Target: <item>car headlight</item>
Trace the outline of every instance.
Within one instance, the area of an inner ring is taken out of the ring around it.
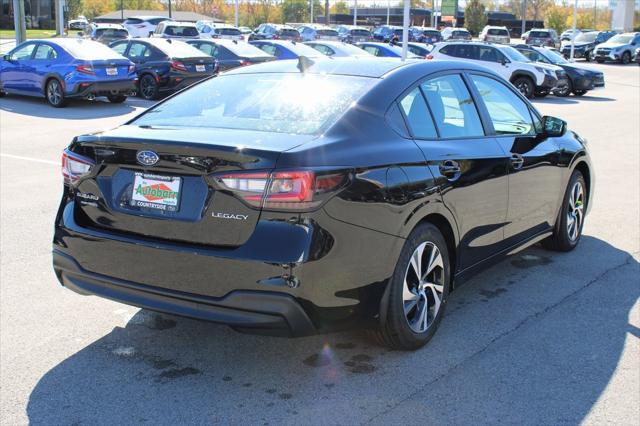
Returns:
[[[574,69],[577,74],[582,76],[586,76],[586,75],[590,74],[590,71],[582,69],[574,68],[576,69]]]
[[[541,72],[545,74],[550,76],[554,76],[554,74],[551,70],[544,68],[539,67],[535,67],[538,72]]]

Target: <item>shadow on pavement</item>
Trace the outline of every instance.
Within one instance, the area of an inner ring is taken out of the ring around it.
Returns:
[[[27,412],[31,425],[74,424],[128,424],[148,422],[152,424],[257,423],[363,423],[387,409],[383,423],[397,415],[401,423],[412,422],[400,405],[408,400],[407,392],[432,402],[426,415],[437,423],[472,422],[474,405],[487,407],[491,417],[476,417],[477,422],[528,424],[580,423],[596,402],[616,370],[628,333],[638,336],[638,330],[629,324],[629,313],[638,296],[634,278],[601,282],[610,272],[630,264],[637,270],[638,264],[630,254],[594,237],[584,237],[579,249],[567,254],[550,254],[536,247],[496,266],[451,295],[447,316],[432,343],[418,352],[395,352],[374,345],[358,331],[297,339],[286,339],[239,334],[222,326],[139,310],[127,323],[79,351],[44,374],[30,394]],[[509,331],[500,330],[502,314],[516,327]],[[553,326],[532,337],[530,329],[552,322]],[[481,366],[474,369],[481,353],[485,364],[492,364],[496,370]],[[550,274],[548,262],[555,262],[554,274]],[[572,304],[579,298],[578,311]],[[583,278],[580,271],[591,271]],[[452,388],[435,390],[446,385]]]
[[[87,120],[99,118],[119,116],[131,113],[137,108],[148,108],[155,103],[137,98],[130,97],[124,103],[118,104],[112,104],[105,98],[97,98],[93,101],[78,99],[70,99],[67,106],[63,108],[55,108],[49,105],[44,98],[28,97],[13,95],[6,95],[0,102],[0,111],[5,111],[28,116],[47,118],[62,118],[68,120]]]
[[[569,104],[575,104],[583,102],[613,102],[617,100],[615,99],[607,97],[592,96],[586,93],[586,95],[578,97],[571,95],[568,97],[562,97],[550,96],[543,98],[536,98],[532,101],[535,103],[554,104],[562,105]]]

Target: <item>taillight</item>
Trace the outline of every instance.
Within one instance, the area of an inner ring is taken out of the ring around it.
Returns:
[[[433,55],[429,54],[425,56],[425,59],[430,60],[432,60],[434,58]]]
[[[245,66],[250,65],[253,63],[247,60],[241,60],[240,62],[240,66]]]
[[[129,73],[131,73],[135,72],[136,69],[135,65],[129,65],[128,70]]]
[[[343,187],[347,180],[345,173],[334,173],[319,175],[312,171],[278,171],[270,173],[264,172],[237,172],[218,175],[214,177],[218,185],[232,193],[253,207],[261,207],[268,210],[306,210],[316,208],[337,190]]]
[[[278,34],[274,34],[273,37],[273,39],[279,39],[280,38]]]
[[[182,62],[178,61],[171,61],[170,63],[170,67],[175,70],[182,71],[187,71],[187,69],[185,65]]]
[[[76,67],[76,71],[80,73],[92,75],[96,75],[95,74],[94,68],[89,65],[79,65],[77,66]]]
[[[65,148],[62,155],[62,172],[65,184],[70,184],[74,183],[83,176],[90,172],[91,168],[95,165],[95,162],[88,158],[79,155]]]

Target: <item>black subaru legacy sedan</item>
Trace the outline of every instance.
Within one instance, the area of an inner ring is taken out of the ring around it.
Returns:
[[[63,154],[64,193],[54,227],[53,264],[58,279],[66,287],[82,294],[93,294],[143,308],[221,323],[258,333],[300,336],[357,326],[367,328],[390,347],[416,349],[429,341],[441,321],[449,293],[480,269],[538,241],[551,250],[569,251],[579,243],[595,180],[584,140],[557,118],[543,116],[506,81],[486,69],[462,62],[401,61],[390,59],[301,59],[296,61],[277,61],[233,70],[176,94],[114,130],[76,137]]]

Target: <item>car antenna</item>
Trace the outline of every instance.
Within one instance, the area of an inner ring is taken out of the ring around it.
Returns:
[[[313,61],[309,58],[305,56],[302,55],[298,57],[298,62],[297,67],[300,71],[304,73],[309,68],[314,65],[315,62]]]

